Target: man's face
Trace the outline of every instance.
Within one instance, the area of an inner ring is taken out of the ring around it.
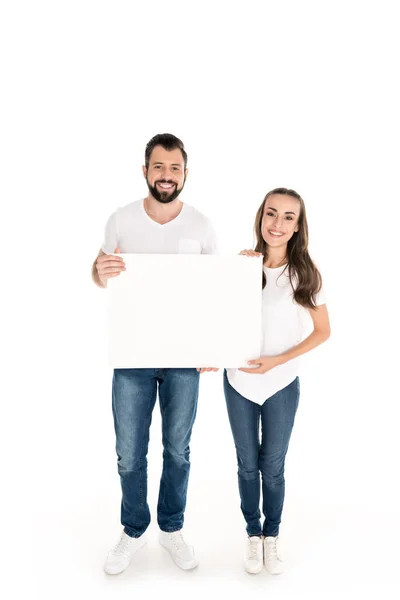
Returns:
[[[158,145],[153,150],[150,157],[148,170],[143,166],[143,172],[151,195],[157,200],[162,203],[170,203],[178,197],[184,186],[187,173],[184,166],[184,160],[181,151],[176,149],[169,151]]]

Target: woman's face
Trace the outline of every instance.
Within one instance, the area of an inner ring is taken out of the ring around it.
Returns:
[[[295,232],[299,230],[300,203],[298,199],[286,195],[274,194],[267,198],[264,208],[264,212],[261,225],[263,239],[264,239],[268,246],[274,247],[278,247],[286,245]]]

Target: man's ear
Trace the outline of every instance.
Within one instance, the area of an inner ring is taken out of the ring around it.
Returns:
[[[185,169],[185,177],[186,179],[189,171],[188,169]]]
[[[143,173],[145,180],[147,177],[147,170],[146,166],[143,165],[142,168]]]

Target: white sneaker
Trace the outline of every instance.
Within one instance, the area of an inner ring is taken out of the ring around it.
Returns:
[[[147,543],[144,534],[137,538],[130,537],[124,532],[122,532],[121,538],[117,545],[109,552],[104,567],[105,572],[112,575],[118,574],[124,571],[129,565],[134,554]]]
[[[181,531],[169,532],[160,531],[159,538],[159,543],[169,551],[173,560],[177,566],[184,570],[194,569],[199,563],[195,555],[193,547],[186,544]]]
[[[277,544],[278,536],[274,537],[264,537],[264,562],[265,566],[270,574],[278,574],[282,573],[284,569],[282,560],[278,554],[277,548]]]
[[[247,538],[246,545],[244,560],[244,566],[246,571],[253,574],[260,573],[263,565],[263,541],[261,537],[253,536]]]

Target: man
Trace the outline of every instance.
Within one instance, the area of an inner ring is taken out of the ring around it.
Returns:
[[[166,369],[115,369],[113,377],[112,401],[119,472],[122,490],[121,521],[124,528],[119,542],[108,554],[104,569],[109,574],[121,573],[130,564],[133,554],[145,544],[145,532],[150,522],[150,513],[147,501],[147,456],[151,418],[158,390],[162,419],[163,465],[157,509],[157,519],[160,529],[159,542],[169,550],[175,563],[183,569],[193,569],[198,563],[193,548],[187,545],[181,532],[183,524],[190,465],[189,458],[189,444],[196,413],[200,372],[213,369]],[[92,269],[93,280],[100,287],[106,287],[108,279],[118,276],[125,268],[123,259],[110,253],[197,253],[211,254],[216,252],[216,236],[210,221],[193,207],[181,201],[180,197],[187,175],[187,155],[182,141],[170,134],[159,134],[152,138],[146,147],[143,171],[149,192],[147,197],[116,210],[107,221],[104,242]]]

